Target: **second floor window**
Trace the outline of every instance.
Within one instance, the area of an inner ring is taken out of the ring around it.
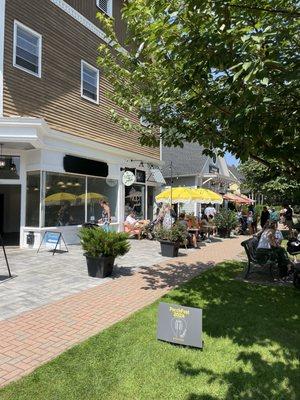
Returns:
[[[22,24],[15,20],[14,25],[14,40],[13,63],[14,66],[38,77],[41,77],[41,64],[42,42],[42,36],[31,29]]]
[[[91,101],[97,104],[99,104],[99,70],[82,60],[81,65],[81,95],[82,97]]]
[[[104,12],[111,17],[112,17],[112,0],[96,0],[96,4],[99,9]]]

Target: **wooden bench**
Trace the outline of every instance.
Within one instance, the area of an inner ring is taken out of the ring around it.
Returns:
[[[267,267],[269,271],[269,273],[272,279],[274,279],[274,273],[278,266],[277,261],[271,258],[268,258],[264,264],[259,263],[256,258],[256,251],[258,244],[259,240],[256,236],[252,238],[242,242],[241,244],[244,248],[248,259],[248,263],[245,269],[244,279],[245,278],[246,279],[251,273],[258,272],[264,272],[260,270],[257,270],[257,267]]]

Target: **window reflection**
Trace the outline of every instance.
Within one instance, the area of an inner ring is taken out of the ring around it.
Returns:
[[[125,187],[125,218],[130,212],[131,211],[135,211],[136,215],[139,219],[144,219],[145,217],[145,186],[136,184],[128,187]]]
[[[43,188],[42,213],[43,216],[41,226],[47,227],[80,225],[87,221],[90,222],[96,222],[101,218],[102,210],[100,206],[100,200],[106,200],[109,204],[111,211],[111,222],[118,222],[118,181],[112,179],[98,178],[67,174],[48,172],[43,173],[43,183],[41,183],[40,175],[41,171],[27,172],[26,220],[26,226],[39,227],[40,203],[40,194],[41,188]]]
[[[0,155],[0,179],[19,179],[20,177],[20,157],[18,156],[14,156]]]
[[[97,222],[101,217],[102,210],[99,204],[100,200],[104,200],[108,202],[111,212],[111,216],[112,222],[117,222],[117,209],[118,187],[118,180],[109,180],[109,185],[105,178],[98,178],[88,177],[87,182],[87,221],[92,222]]]
[[[80,225],[85,222],[85,185],[86,181],[85,177],[82,177],[74,175],[53,173],[46,172],[46,186],[44,203],[45,207],[45,227],[58,226]]]

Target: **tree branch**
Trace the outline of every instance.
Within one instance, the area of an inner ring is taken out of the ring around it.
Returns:
[[[269,168],[271,167],[271,163],[263,159],[262,158],[251,153],[249,154],[250,156],[250,158],[264,165]]]
[[[268,12],[276,14],[284,14],[297,17],[300,17],[300,13],[296,11],[291,11],[283,9],[277,9],[267,8],[252,6],[242,5],[232,4],[228,4],[229,7],[231,7],[243,9],[247,9],[253,11],[259,11]]]

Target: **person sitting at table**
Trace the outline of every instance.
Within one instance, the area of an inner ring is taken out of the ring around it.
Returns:
[[[136,215],[134,211],[132,209],[128,215],[125,220],[125,224],[133,228],[138,224],[138,220],[136,219]]]
[[[198,248],[197,243],[197,237],[196,233],[192,233],[188,231],[189,227],[188,228],[188,223],[185,217],[185,213],[181,213],[177,222],[177,224],[182,226],[185,228],[187,237],[187,240],[193,244],[194,248]]]
[[[216,231],[217,231],[214,220],[214,216],[210,215],[208,219],[209,226],[211,227],[211,232],[212,236],[216,235]]]
[[[265,264],[268,259],[272,259],[278,262],[279,274],[280,278],[283,278],[287,276],[289,270],[292,270],[293,264],[289,258],[287,253],[285,249],[281,247],[281,243],[283,239],[282,233],[277,229],[275,220],[271,222],[267,222],[260,236],[260,237],[256,252],[256,258],[259,263]]]
[[[204,239],[210,240],[211,228],[210,223],[209,225],[208,217],[204,214],[203,214],[199,223],[200,231],[200,233],[202,240],[206,240]]]
[[[138,240],[139,238],[140,240],[143,229],[144,228],[148,225],[149,225],[149,221],[145,220],[140,220],[136,219],[136,215],[134,211],[132,209],[129,214],[126,218],[124,224],[124,228],[125,232],[130,233],[131,233],[138,236]]]
[[[134,211],[132,209],[129,214],[126,218],[124,224],[124,231],[132,235],[136,235],[138,238],[139,240],[141,237],[141,228],[139,224],[139,222],[136,218],[136,215]]]

